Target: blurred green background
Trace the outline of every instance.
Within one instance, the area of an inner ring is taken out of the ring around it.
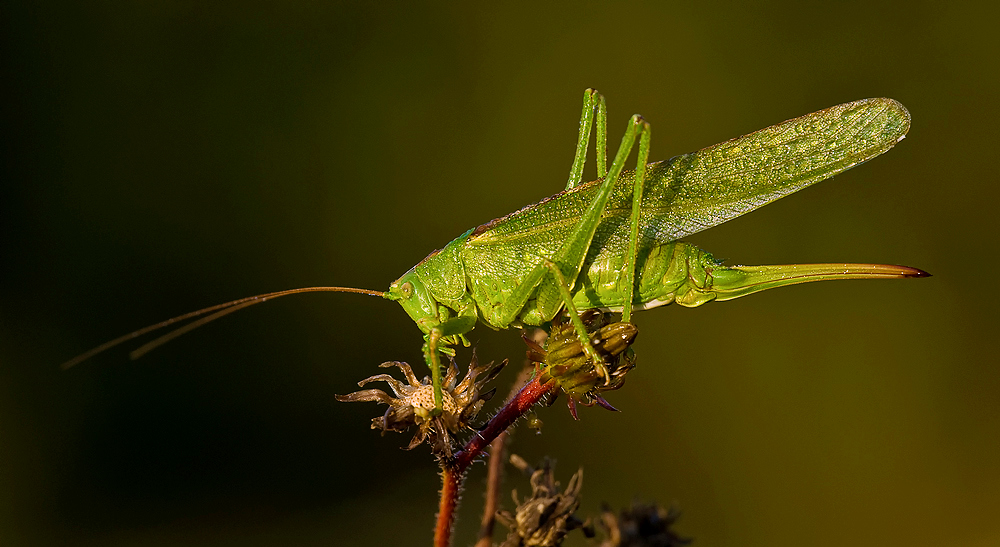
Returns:
[[[675,503],[684,513],[677,529],[703,546],[1000,546],[1000,371],[997,367],[997,178],[998,44],[989,3],[903,2],[736,5],[649,2],[613,7],[597,2],[559,7],[534,3],[452,8],[418,3],[246,2],[5,3],[2,29],[5,87],[0,226],[0,541],[4,545],[429,545],[439,484],[428,450],[400,451],[410,435],[379,436],[367,423],[384,408],[333,401],[389,359],[419,362],[420,333],[398,306],[372,298],[331,294],[294,297],[247,310],[179,339],[135,363],[116,350],[65,373],[57,364],[109,338],[186,311],[252,294],[308,285],[342,285],[381,289],[426,255],[467,229],[561,190],[572,159],[582,90],[594,86],[608,97],[613,143],[632,113],[642,113],[654,126],[651,159],[665,159],[838,103],[873,96],[895,97],[913,113],[909,137],[884,157],[689,240],[734,263],[873,262],[909,264],[935,274],[930,279],[802,285],[691,310],[669,307],[639,314],[639,365],[625,389],[608,397],[621,414],[586,408],[574,423],[562,405],[540,411],[544,433],[518,432],[512,449],[533,461],[550,454],[564,483],[579,465],[585,468],[583,514],[636,499]],[[482,359],[520,358],[525,349],[516,332],[478,328],[472,335]],[[482,503],[483,465],[467,481],[455,545],[472,543]]]

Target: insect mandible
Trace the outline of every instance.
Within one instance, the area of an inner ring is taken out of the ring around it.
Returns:
[[[629,322],[633,311],[674,303],[691,308],[713,300],[728,300],[770,288],[818,280],[923,277],[930,275],[913,267],[873,264],[805,264],[754,266],[725,266],[707,252],[678,240],[724,222],[881,155],[905,137],[911,123],[908,111],[893,99],[873,98],[842,104],[784,122],[689,154],[647,164],[651,126],[639,115],[632,116],[610,168],[606,164],[606,107],[604,97],[590,88],[585,91],[576,152],[564,191],[466,232],[407,271],[384,292],[346,287],[311,287],[252,296],[185,314],[114,339],[63,364],[64,369],[125,341],[186,320],[194,320],[132,351],[133,359],[183,333],[239,309],[277,297],[306,292],[354,292],[397,301],[424,333],[424,357],[431,371],[436,413],[442,408],[441,353],[453,354],[452,345],[470,345],[466,336],[479,321],[495,329],[544,325],[565,309],[586,352],[606,379],[606,372],[579,319],[579,310],[595,308],[622,312],[622,321]],[[591,133],[596,126],[597,180],[581,184]],[[635,171],[623,170],[635,142],[639,142]]]

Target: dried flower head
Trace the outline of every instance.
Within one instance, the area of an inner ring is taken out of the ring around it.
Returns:
[[[532,495],[519,502],[516,489],[513,493],[513,499],[517,507],[512,515],[509,511],[501,511],[497,513],[497,519],[511,530],[501,547],[551,547],[561,545],[566,534],[574,529],[583,527],[587,537],[593,537],[593,531],[587,524],[575,517],[574,513],[580,505],[580,493],[582,486],[582,468],[571,478],[565,490],[560,491],[560,484],[554,480],[551,461],[546,459],[538,469],[532,469],[523,459],[513,454],[510,459],[511,463],[530,475]]]
[[[528,359],[541,369],[540,383],[555,382],[568,397],[571,413],[576,417],[575,401],[587,406],[597,404],[610,410],[616,410],[598,393],[618,389],[624,385],[625,376],[635,365],[635,356],[630,347],[637,337],[638,329],[632,324],[613,320],[621,316],[592,309],[581,313],[581,320],[590,336],[591,344],[605,362],[608,374],[607,380],[587,356],[572,324],[561,315],[554,320],[544,347],[526,337]]]
[[[482,386],[496,376],[506,364],[506,360],[494,367],[492,362],[480,367],[474,352],[467,373],[458,383],[458,368],[453,359],[442,384],[442,413],[435,417],[432,412],[435,408],[433,386],[428,376],[419,382],[408,363],[402,362],[386,362],[379,366],[385,368],[395,366],[401,370],[408,383],[404,383],[387,374],[379,374],[360,381],[359,386],[375,381],[383,381],[389,384],[396,397],[391,396],[380,389],[368,389],[345,395],[336,395],[337,400],[343,402],[373,401],[390,405],[384,415],[372,419],[372,429],[403,432],[416,424],[417,432],[406,449],[411,449],[427,440],[436,455],[450,459],[453,446],[452,436],[468,428],[484,405],[495,393],[495,389],[481,393]]]
[[[600,520],[607,537],[599,547],[677,547],[690,544],[692,539],[679,537],[671,528],[681,514],[674,506],[669,511],[654,503],[649,504],[633,503],[631,508],[623,510],[617,515],[605,506]]]

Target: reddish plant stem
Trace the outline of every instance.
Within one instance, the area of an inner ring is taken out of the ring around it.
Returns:
[[[510,427],[495,438],[490,445],[486,492],[485,494],[483,514],[480,528],[479,537],[474,547],[491,547],[496,520],[496,514],[499,504],[499,498],[503,475],[505,457],[506,443],[511,433]],[[525,365],[512,385],[508,400],[514,397],[531,377],[533,370],[530,360],[525,359]],[[547,333],[540,329],[536,329],[531,337],[533,341],[540,344],[546,339]]]
[[[464,477],[449,466],[442,466],[442,489],[435,530],[434,541],[434,547],[449,547],[451,542],[451,532],[461,483]]]
[[[540,384],[536,375],[490,420],[486,427],[475,435],[462,450],[455,454],[451,460],[442,464],[442,479],[443,483],[434,540],[435,547],[446,547],[450,546],[452,526],[460,487],[468,467],[481,453],[494,440],[535,404],[547,393],[555,388],[554,384]]]
[[[485,428],[476,434],[466,445],[462,450],[455,454],[451,461],[447,464],[453,468],[459,473],[463,473],[472,462],[499,434],[503,432],[534,405],[547,393],[555,388],[554,384],[540,384],[537,374],[492,418]]]

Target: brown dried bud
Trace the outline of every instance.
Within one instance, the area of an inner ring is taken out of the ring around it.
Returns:
[[[571,412],[576,416],[574,401],[589,406],[596,404],[611,410],[616,410],[598,393],[619,388],[624,384],[624,377],[635,365],[635,357],[631,347],[639,332],[633,324],[612,321],[617,315],[596,310],[588,310],[581,314],[581,319],[588,333],[592,345],[604,362],[607,372],[607,379],[587,355],[572,323],[560,316],[553,323],[544,347],[524,337],[529,347],[527,358],[541,368],[540,382],[555,382],[563,392],[569,396]]]
[[[337,400],[343,402],[373,401],[390,405],[384,415],[372,419],[372,429],[402,432],[415,425],[419,429],[405,450],[412,449],[426,440],[431,446],[433,454],[450,459],[453,448],[452,435],[471,428],[470,422],[475,419],[485,402],[492,398],[496,390],[480,393],[482,386],[495,377],[506,364],[506,360],[494,367],[492,362],[480,367],[474,352],[467,373],[461,382],[457,382],[458,368],[453,359],[443,382],[442,389],[442,413],[435,417],[432,412],[435,407],[431,380],[427,376],[420,382],[406,362],[387,362],[379,365],[384,368],[395,366],[401,370],[408,383],[404,383],[387,374],[375,375],[359,382],[359,387],[374,381],[383,381],[389,384],[395,397],[377,389],[368,389],[345,395],[336,395]]]
[[[531,469],[523,459],[516,455],[511,455],[511,463],[530,475],[532,495],[519,502],[516,489],[513,493],[513,499],[517,507],[512,515],[509,511],[499,511],[496,518],[510,530],[508,536],[500,547],[552,547],[561,545],[566,534],[577,528],[584,527],[589,538],[593,536],[592,530],[575,517],[574,513],[579,506],[582,483],[582,468],[571,478],[565,490],[560,491],[560,484],[553,479],[552,463],[548,460],[544,460],[540,469]]]

